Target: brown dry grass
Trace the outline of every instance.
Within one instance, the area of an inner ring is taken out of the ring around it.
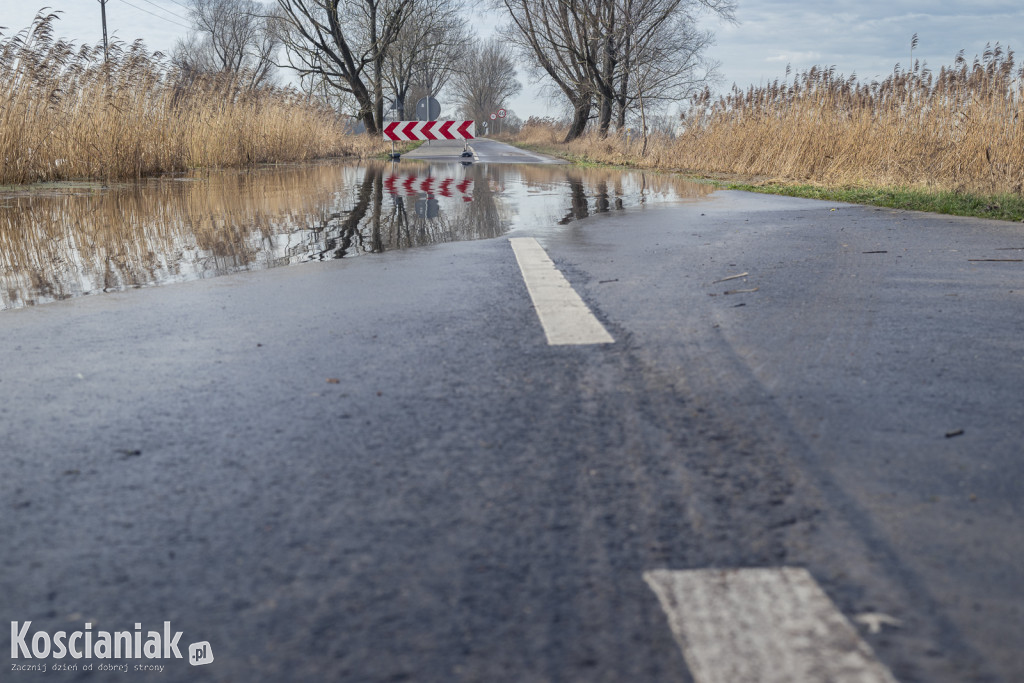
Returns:
[[[114,42],[106,65],[101,46],[81,46],[53,37],[57,14],[38,15],[32,26],[12,36],[0,37],[0,184],[81,178],[127,178],[204,167],[238,166],[268,162],[296,161],[333,156],[372,156],[386,151],[382,140],[346,134],[335,112],[287,88],[245,88],[228,78],[188,79],[168,68],[161,54],[148,52],[139,41],[129,47]]]
[[[716,100],[707,91],[691,101],[682,135],[652,137],[644,154],[640,136],[601,139],[592,134],[566,145],[559,143],[565,131],[549,121],[530,120],[519,137],[519,142],[561,150],[565,154],[589,161],[708,174],[721,174],[836,186],[898,186],[996,194],[1021,193],[1024,180],[1024,70],[1016,68],[1013,53],[997,45],[971,64],[959,54],[954,64],[935,73],[917,64],[911,71],[897,69],[882,82],[864,83],[837,75],[834,69],[813,68],[790,81],[731,93]]]

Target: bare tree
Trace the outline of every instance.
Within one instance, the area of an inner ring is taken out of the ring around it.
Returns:
[[[709,2],[685,0],[666,15],[667,7],[658,8],[658,3],[643,3],[636,0],[622,0],[626,25],[634,27],[622,37],[615,83],[616,127],[621,129],[625,124],[628,113],[636,110],[638,102],[649,112],[663,109],[669,103],[683,101],[709,84],[717,76],[717,63],[707,60],[704,55],[714,41],[713,32],[698,27],[697,11],[710,10],[727,20],[732,20],[734,11],[732,0],[716,0]],[[607,131],[607,107],[602,107],[603,130]]]
[[[616,104],[619,111],[618,126],[624,125],[627,110],[641,97],[651,102],[670,97],[682,97],[706,82],[710,73],[700,56],[711,41],[711,33],[695,29],[698,12],[710,12],[730,21],[734,16],[735,0],[496,0],[509,12],[510,22],[504,34],[533,61],[534,67],[558,87],[569,101],[573,111],[573,119],[566,137],[567,142],[582,134],[596,105],[598,112],[598,129],[603,136],[608,132]]]
[[[412,12],[413,0],[278,0],[286,28],[284,36],[290,64],[303,78],[316,80],[325,87],[339,90],[352,96],[358,109],[355,115],[364,123],[367,134],[380,134],[384,118],[384,91],[385,60]]]
[[[280,30],[280,17],[275,14],[271,6],[266,6],[252,0],[191,0],[189,13],[194,29],[185,39],[178,41],[172,55],[172,63],[187,74],[216,73],[245,74],[253,87],[271,80],[278,52],[282,45]]]
[[[451,89],[460,109],[467,118],[478,120],[486,120],[492,112],[506,105],[509,99],[521,91],[522,85],[517,79],[513,52],[506,44],[499,40],[493,38],[485,41],[477,41],[465,47],[457,72],[452,78]]]
[[[572,109],[572,119],[565,140],[570,141],[582,134],[590,117],[594,101],[594,95],[585,64],[580,57],[577,44],[578,31],[571,19],[567,4],[559,0],[496,0],[499,7],[505,8],[509,12],[510,22],[500,34],[508,43],[517,46],[522,54],[529,60],[534,75],[547,77],[564,96]]]
[[[436,96],[445,87],[452,75],[465,47],[471,40],[468,23],[462,14],[463,4],[460,0],[416,0],[411,17],[405,24],[389,53],[385,67],[385,80],[399,102],[405,103],[402,118],[413,118],[415,114],[415,100],[428,94]]]

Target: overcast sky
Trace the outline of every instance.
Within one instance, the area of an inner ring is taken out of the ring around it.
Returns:
[[[982,53],[987,42],[1024,49],[1024,3],[1019,0],[817,0],[739,0],[736,26],[710,18],[705,24],[717,34],[717,42],[708,55],[721,63],[721,89],[767,82],[784,76],[787,63],[798,71],[814,65],[836,66],[839,71],[869,80],[887,75],[897,62],[907,65],[912,34],[920,36],[914,58],[925,60],[934,68],[951,63],[960,48],[971,58]],[[187,33],[187,0],[107,0],[107,21],[110,34],[127,42],[142,37],[150,48],[170,52],[176,39]],[[53,7],[64,11],[57,33],[77,41],[94,42],[101,38],[100,6],[98,0],[54,0]],[[7,26],[6,34],[27,26],[40,5],[38,0],[0,0],[0,26]],[[523,73],[524,91],[510,106],[522,118],[554,112]],[[473,18],[481,33],[491,30],[501,19],[477,15]]]

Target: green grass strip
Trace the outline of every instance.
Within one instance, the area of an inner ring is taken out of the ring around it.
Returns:
[[[424,141],[405,141],[396,145],[395,150],[399,155],[408,153],[418,148],[424,144]],[[373,158],[381,160],[390,160],[391,156],[390,150],[376,155]]]
[[[1024,197],[1012,194],[994,195],[984,195],[944,191],[929,191],[916,188],[896,187],[875,187],[833,188],[810,185],[796,185],[780,184],[752,185],[732,182],[722,184],[725,188],[771,194],[846,202],[891,208],[1012,221],[1024,221]]]

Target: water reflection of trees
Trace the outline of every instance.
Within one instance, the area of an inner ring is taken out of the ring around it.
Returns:
[[[315,256],[320,259],[336,258],[457,241],[496,237],[505,233],[506,227],[497,209],[495,191],[477,166],[464,167],[458,164],[430,167],[411,164],[391,167],[369,166],[356,192],[356,200],[351,210],[326,216],[314,229],[323,236],[324,249]],[[385,188],[385,176],[391,173],[416,176],[418,181],[429,177],[473,180],[473,191],[470,197],[455,196],[445,197],[423,192],[410,196],[403,193],[390,194]],[[429,203],[436,203],[436,210],[425,210]],[[417,211],[417,203],[425,209]]]
[[[421,219],[406,209],[402,200],[385,195],[381,184],[386,162],[369,162],[358,165],[334,163],[266,168],[248,172],[215,172],[187,178],[163,178],[105,188],[98,185],[54,185],[15,193],[0,199],[0,308],[12,308],[85,294],[214,276],[242,270],[267,268],[314,259],[338,258],[430,243],[498,235],[501,229],[476,222],[477,209],[465,209],[452,202],[436,220]]]
[[[559,225],[565,225],[596,214],[627,210],[652,202],[697,199],[710,194],[715,189],[707,185],[686,180],[672,175],[639,171],[632,172],[605,168],[585,168],[563,165],[520,165],[516,166],[489,166],[487,171],[494,185],[502,186],[516,182],[536,190],[546,190],[551,193],[562,192],[568,194],[565,199],[557,202],[558,210],[551,212],[550,221]]]
[[[454,241],[496,237],[506,233],[518,208],[505,189],[514,183],[530,189],[551,215],[549,225],[564,224],[596,213],[625,210],[659,197],[697,197],[711,190],[666,176],[564,166],[429,165],[408,163],[366,162],[356,166],[339,162],[265,168],[247,172],[215,172],[184,178],[164,178],[105,188],[96,185],[56,186],[0,197],[0,308],[11,308],[89,293],[208,277],[243,270],[266,268],[309,260],[325,260]],[[385,177],[391,173],[473,180],[469,196],[393,195],[386,188]]]
[[[205,277],[255,267],[266,267],[289,261],[287,247],[310,222],[321,206],[330,204],[342,183],[337,166],[313,165],[282,169],[263,169],[249,173],[228,172],[185,178],[165,178],[111,187],[58,185],[24,191],[0,199],[0,305],[7,308],[99,291]]]

